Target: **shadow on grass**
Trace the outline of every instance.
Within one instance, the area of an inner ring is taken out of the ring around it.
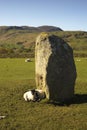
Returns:
[[[48,103],[48,104],[52,104],[56,106],[68,106],[74,104],[80,104],[87,103],[87,94],[75,94],[73,98],[70,100],[68,100],[64,102],[51,102],[53,101],[49,102]]]

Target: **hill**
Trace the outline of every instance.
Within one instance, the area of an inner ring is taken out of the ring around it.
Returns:
[[[36,27],[26,26],[0,26],[0,33],[4,32],[4,33],[8,31],[21,31],[24,32],[22,31],[33,32],[43,32],[43,31],[47,32],[58,31],[62,31],[62,29],[58,27],[45,25],[43,26]]]
[[[53,26],[39,26],[38,29],[42,32],[46,32],[59,31],[63,31],[61,28]]]
[[[52,26],[41,26],[37,27],[21,26],[22,27],[16,26],[0,26],[0,57],[34,57],[34,50],[36,37],[42,32],[47,32],[47,33],[56,35],[60,37],[66,41],[73,49],[74,51],[74,55],[82,57],[87,56],[87,32],[83,31],[63,31],[61,28]]]

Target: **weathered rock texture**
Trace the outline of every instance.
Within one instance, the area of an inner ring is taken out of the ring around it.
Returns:
[[[74,62],[73,55],[73,51],[72,49],[65,41],[58,37],[54,35],[49,35],[45,33],[41,33],[37,38],[36,42],[35,53],[35,59],[36,63],[35,67],[36,73],[36,87],[45,91],[46,93],[46,97],[51,100],[56,101],[64,101],[64,100],[72,98],[72,97],[74,94],[74,89],[76,77],[76,68]]]

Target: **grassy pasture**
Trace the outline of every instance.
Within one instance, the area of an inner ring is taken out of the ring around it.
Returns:
[[[9,58],[5,59],[0,59],[0,115],[4,115],[7,117],[4,119],[0,120],[0,130],[87,130],[87,59],[85,58],[78,58],[82,61],[78,61],[78,59],[75,59],[78,77],[76,81],[75,92],[76,95],[74,100],[68,105],[63,105],[51,104],[46,100],[44,100],[38,103],[37,101],[36,103],[30,102],[25,102],[23,98],[23,93],[29,89],[34,88],[35,88],[35,80],[34,63],[34,59],[32,59],[32,62],[25,63],[25,59],[12,59]]]

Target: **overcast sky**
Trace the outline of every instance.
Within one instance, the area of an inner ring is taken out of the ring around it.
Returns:
[[[87,0],[0,0],[0,26],[6,25],[9,26],[36,26],[48,25],[57,26],[64,30],[78,30],[87,31]]]

